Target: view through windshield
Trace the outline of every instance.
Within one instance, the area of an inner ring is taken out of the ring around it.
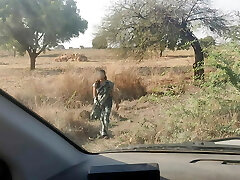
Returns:
[[[48,121],[78,145],[91,152],[96,152],[116,149],[143,144],[165,144],[202,141],[207,141],[215,139],[240,136],[240,12],[240,2],[235,0],[229,0],[227,4],[222,0],[115,0],[88,1],[80,0],[0,0],[0,88],[4,90]]]

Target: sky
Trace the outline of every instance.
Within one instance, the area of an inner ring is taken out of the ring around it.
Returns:
[[[88,21],[88,29],[84,34],[79,36],[78,38],[74,38],[69,42],[64,44],[67,48],[71,47],[78,48],[82,45],[82,46],[87,47],[91,47],[92,45],[92,39],[94,38],[94,34],[96,31],[98,25],[100,25],[102,18],[107,14],[108,10],[109,7],[114,0],[76,0],[78,7],[80,10],[80,15],[85,19]],[[220,9],[224,11],[239,10],[240,12],[240,0],[212,0],[212,6],[216,8]],[[197,31],[197,36],[201,38],[207,35],[199,31],[198,33]]]

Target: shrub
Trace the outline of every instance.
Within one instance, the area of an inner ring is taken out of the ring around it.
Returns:
[[[207,81],[201,87],[200,91],[182,100],[169,109],[168,113],[170,118],[163,126],[157,138],[157,142],[178,142],[189,141],[204,140],[216,138],[222,138],[240,135],[240,92],[239,88],[240,83],[239,79],[240,75],[240,64],[239,60],[240,52],[235,45],[229,45],[224,48],[224,53],[221,49],[217,49],[209,56],[208,65],[212,70],[209,75]],[[169,138],[162,138],[167,136]]]
[[[119,69],[119,67],[115,67],[111,66],[112,67],[108,67],[108,74],[110,75],[109,78],[114,82],[116,86],[119,91],[119,95],[122,100],[131,100],[138,99],[143,96],[146,95],[146,86],[143,82],[137,71],[136,71],[132,69]]]
[[[212,46],[215,46],[216,44],[216,43],[215,39],[211,36],[207,36],[207,37],[200,39],[200,43],[203,49],[204,48],[208,48]]]
[[[55,83],[55,87],[57,91],[55,91],[54,95],[61,98],[65,103],[66,106],[76,105],[76,103],[83,104],[89,104],[92,100],[92,90],[91,88],[94,81],[93,74],[92,76],[92,71],[84,71],[80,73],[74,73],[68,72],[57,77],[55,80],[58,83]]]
[[[92,43],[93,48],[98,49],[106,49],[108,47],[108,43],[106,37],[97,35],[93,40]]]

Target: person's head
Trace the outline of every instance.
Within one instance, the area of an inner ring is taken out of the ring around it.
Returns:
[[[101,69],[100,69],[98,70],[97,71],[96,76],[98,81],[108,80],[107,79],[107,78],[105,70]]]

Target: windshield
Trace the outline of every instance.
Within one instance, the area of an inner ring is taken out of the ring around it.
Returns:
[[[90,152],[96,152],[120,149],[134,146],[153,145],[154,149],[160,149],[160,145],[176,143],[208,141],[240,136],[240,12],[240,2],[229,0],[227,4],[222,0],[188,0],[184,1],[176,0],[103,0],[99,1],[87,0],[0,0],[0,88],[4,90],[45,119],[82,148]]]

